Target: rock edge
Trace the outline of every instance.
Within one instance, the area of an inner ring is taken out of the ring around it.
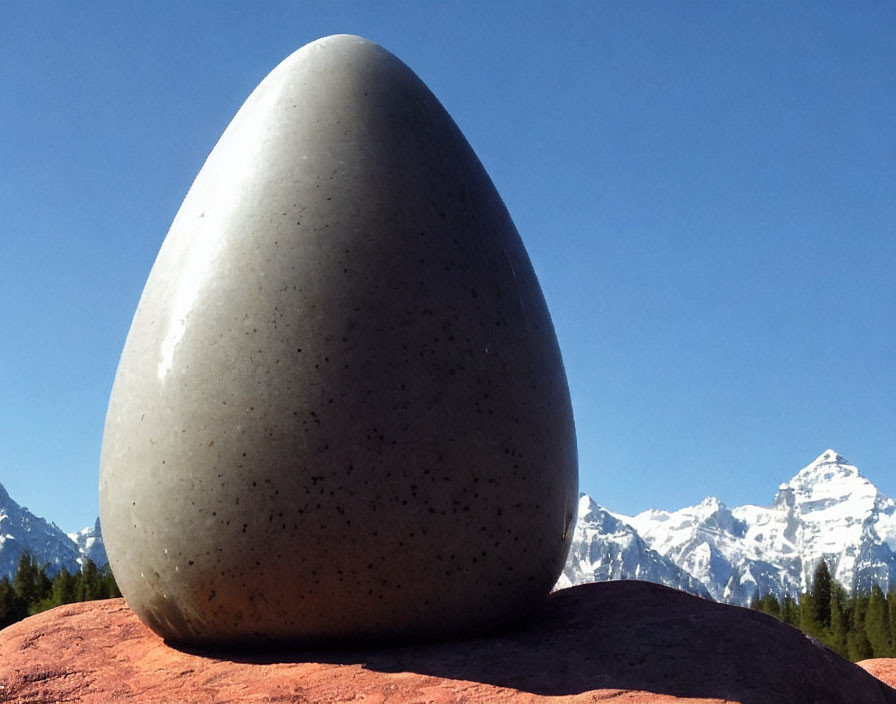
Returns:
[[[556,696],[570,702],[612,701],[639,704],[680,701],[753,704],[867,702],[896,703],[896,690],[779,620],[745,608],[719,604],[647,582],[620,581],[583,585],[553,593],[530,620],[515,629],[488,637],[381,649],[369,648],[268,653],[188,651],[172,648],[143,625],[121,599],[62,606],[0,630],[0,702],[182,702],[186,703],[259,702],[481,702],[542,701]]]

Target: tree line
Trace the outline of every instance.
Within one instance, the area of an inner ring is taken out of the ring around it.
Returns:
[[[20,557],[15,574],[11,579],[5,575],[0,580],[0,629],[31,615],[64,604],[100,599],[119,597],[121,594],[108,565],[99,568],[93,561],[87,559],[79,572],[72,573],[63,568],[51,578],[47,574],[48,565],[42,565],[26,550]]]
[[[833,579],[826,563],[822,559],[815,569],[810,589],[796,598],[786,595],[780,602],[773,593],[753,596],[751,607],[774,616],[822,642],[845,658],[855,661],[876,657],[896,657],[896,590],[891,590],[886,596],[879,585],[874,584],[869,592],[859,592],[849,595],[843,587]]]

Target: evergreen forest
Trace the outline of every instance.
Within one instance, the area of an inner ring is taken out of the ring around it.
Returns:
[[[88,559],[79,572],[71,573],[63,568],[51,579],[47,573],[47,565],[42,565],[27,551],[22,553],[12,580],[4,575],[0,580],[0,629],[26,617],[63,604],[122,596],[107,564],[101,568]]]
[[[850,594],[833,579],[826,563],[822,559],[815,569],[810,589],[795,599],[787,594],[780,602],[774,594],[755,595],[750,607],[774,616],[822,642],[845,658],[854,661],[879,657],[896,657],[896,590],[891,590],[887,596],[876,583],[869,592]]]

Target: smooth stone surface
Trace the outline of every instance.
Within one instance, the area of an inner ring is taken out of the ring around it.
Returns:
[[[521,240],[489,177],[449,115],[412,71],[387,51],[361,38],[342,35],[317,40],[286,59],[257,87],[224,133],[192,185],[153,266],[127,338],[111,395],[102,450],[100,481],[101,520],[112,569],[129,605],[154,631],[175,642],[217,644],[427,638],[487,629],[525,615],[547,595],[561,571],[570,541],[577,493],[577,462],[574,426],[564,369],[547,307]]]

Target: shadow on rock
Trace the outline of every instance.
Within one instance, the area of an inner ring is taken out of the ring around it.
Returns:
[[[711,698],[753,704],[781,702],[896,702],[896,691],[804,634],[774,618],[749,609],[714,603],[676,590],[644,582],[620,581],[584,585],[556,592],[529,621],[502,634],[465,640],[378,649],[294,651],[246,654],[189,652],[245,663],[267,664],[308,662],[361,665],[364,669],[385,673],[411,673],[445,679],[478,682],[537,695],[570,696],[596,690],[635,690],[686,698]]]

